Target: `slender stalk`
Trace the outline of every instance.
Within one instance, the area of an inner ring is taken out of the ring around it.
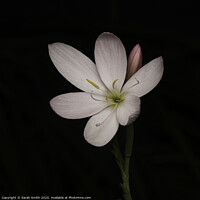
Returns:
[[[124,168],[125,176],[122,176],[123,184],[122,189],[123,187],[123,196],[125,200],[133,200],[133,197],[132,199],[130,190],[129,181],[129,173],[130,159],[132,154],[133,138],[134,135],[133,124],[132,124],[128,126],[126,132],[126,138],[125,149]]]
[[[126,175],[127,174],[129,174],[129,164],[132,153],[133,139],[134,135],[133,124],[132,124],[128,126],[127,125],[126,138],[125,154],[125,164],[124,166]]]
[[[130,160],[132,153],[133,137],[134,133],[133,130],[133,126],[132,124],[128,126],[126,132],[125,150],[124,159],[121,153],[119,145],[117,141],[117,138],[115,138],[112,151],[115,157],[117,163],[120,169],[121,174],[122,178],[122,183],[120,184],[123,192],[123,199],[126,200],[133,200],[133,197],[132,199],[130,189],[129,182],[129,170]]]

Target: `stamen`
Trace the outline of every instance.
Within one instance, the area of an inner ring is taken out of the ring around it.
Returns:
[[[99,99],[94,98],[93,93],[91,93],[91,98],[96,101],[104,101]]]
[[[139,82],[135,77],[136,83],[129,87],[128,89],[130,89],[130,88],[135,86],[135,85],[139,84]]]
[[[88,79],[86,79],[89,83],[97,89],[101,88],[96,84]]]
[[[105,100],[98,99],[93,96],[93,93],[91,93],[91,98],[96,101],[99,101],[109,103],[109,107],[110,105],[114,105],[117,103],[115,103],[110,99],[106,97],[105,96]]]
[[[112,86],[114,90],[112,92],[114,95],[119,96],[119,92],[115,87],[115,85],[118,80],[117,78],[115,81],[114,80]]]
[[[114,90],[115,84],[118,80],[117,78],[113,83],[112,86]]]
[[[137,82],[135,85],[139,84],[139,82],[135,77],[135,79]]]
[[[105,91],[101,89],[98,85],[88,79],[86,79],[89,83],[97,89],[103,92],[104,93],[108,93],[108,91]]]
[[[106,118],[101,122],[96,124],[97,127],[102,125],[109,117],[115,110],[117,106],[117,104],[116,104],[112,111],[113,112],[110,112]]]
[[[138,79],[137,81],[137,78],[133,78],[136,80],[136,83],[132,85],[122,92],[121,95],[123,95],[131,88],[139,84],[140,83]]]

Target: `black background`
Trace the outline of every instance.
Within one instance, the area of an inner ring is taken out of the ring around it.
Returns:
[[[134,124],[135,132],[133,155],[131,162],[131,189],[135,200],[182,200],[187,199],[200,200],[200,161],[199,102],[200,64],[199,60],[200,46],[200,31],[199,27],[200,15],[198,5],[191,1],[183,2],[127,1],[114,0],[108,1],[65,1],[45,1],[7,2],[0,7],[0,103],[0,194],[5,196],[16,195],[90,196],[94,199],[101,200],[119,199],[121,194],[119,183],[121,179],[118,168],[110,151],[112,147],[112,142],[102,148],[97,148],[90,145],[83,139],[83,130],[88,119],[74,120],[63,119],[55,114],[49,106],[49,100],[57,95],[78,90],[61,76],[54,67],[48,55],[47,44],[60,41],[66,43],[78,49],[94,61],[94,47],[95,41],[99,34],[106,31],[112,32],[122,40],[128,55],[134,45],[140,43],[142,50],[144,64],[159,56],[163,56],[165,66],[165,70],[163,78],[157,87],[150,93],[142,98],[142,109],[139,117]],[[124,129],[121,127],[117,135],[123,145]]]

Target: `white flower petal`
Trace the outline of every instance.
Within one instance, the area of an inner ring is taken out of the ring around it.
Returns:
[[[101,80],[99,75],[95,64],[87,57],[79,51],[72,47],[68,45],[61,43],[54,43],[49,45],[49,54],[52,61],[59,72],[70,82],[78,88],[84,91],[88,92],[92,92],[92,91],[99,94],[102,94],[102,92],[91,84],[85,79],[87,79],[91,81],[97,85],[102,89],[105,90],[105,86]]]
[[[53,98],[50,102],[50,104],[52,108],[56,113],[62,117],[69,119],[78,119],[88,117],[97,113],[102,110],[109,105],[102,101],[97,101],[99,100],[103,100],[104,97],[99,95],[95,94],[96,95],[92,98],[90,93],[82,92],[78,92],[76,93],[69,93],[60,95]],[[94,100],[93,98],[97,99],[98,100]]]
[[[115,88],[119,89],[120,90],[124,82],[126,74],[127,66],[127,61],[125,49],[122,43],[119,38],[114,35],[110,33],[103,33],[97,38],[95,46],[95,59],[98,71],[102,80],[109,89],[112,90],[113,85],[112,85],[114,81],[118,79],[118,80],[115,85]]]
[[[139,97],[143,96],[149,92],[158,84],[162,77],[164,69],[162,57],[158,57],[145,65],[136,72],[125,84],[122,89],[122,92],[128,91],[135,95]]]
[[[118,129],[119,125],[116,115],[116,111],[112,111],[113,108],[109,107],[99,113],[90,118],[90,119],[86,125],[84,132],[84,136],[87,142],[95,146],[99,147],[104,145],[108,143],[113,137],[116,133]]]
[[[129,124],[136,120],[136,119],[140,113],[140,98],[136,96],[129,93],[127,94],[126,95],[124,101],[120,103],[117,109],[117,118],[120,124],[124,126]]]

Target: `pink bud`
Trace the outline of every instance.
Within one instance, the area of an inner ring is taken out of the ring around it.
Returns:
[[[142,67],[142,55],[141,48],[139,44],[138,44],[136,45],[135,45],[130,54],[128,58],[128,62],[127,75],[126,79],[128,80],[138,69]]]

